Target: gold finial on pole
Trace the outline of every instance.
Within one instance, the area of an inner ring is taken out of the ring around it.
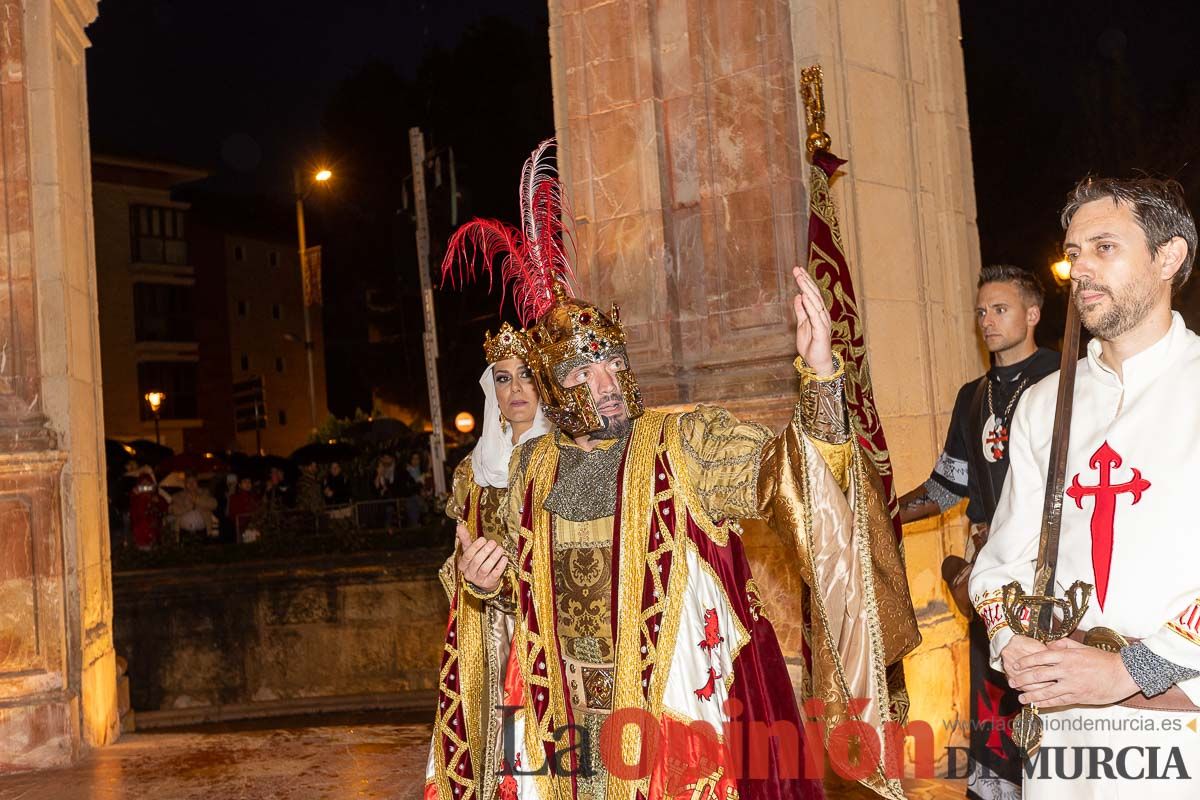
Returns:
[[[820,64],[804,68],[801,73],[801,93],[805,105],[808,133],[806,145],[810,155],[818,151],[827,151],[831,146],[831,138],[825,130],[825,109],[823,91],[823,74]]]

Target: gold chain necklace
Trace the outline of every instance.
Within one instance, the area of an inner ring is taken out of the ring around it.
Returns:
[[[996,418],[993,405],[993,381],[989,378],[985,378],[988,382],[987,387],[987,403],[989,416],[995,418],[998,426],[1009,420],[1011,412],[1020,396],[1021,392],[1028,380],[1028,377],[1022,379],[1016,387],[1001,417]]]

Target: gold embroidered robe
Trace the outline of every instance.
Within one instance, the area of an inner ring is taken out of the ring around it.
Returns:
[[[708,722],[721,737],[729,722],[722,701],[756,688],[737,685],[738,661],[768,665],[777,679],[783,661],[740,546],[737,518],[768,518],[797,549],[802,574],[814,597],[813,688],[825,702],[828,722],[862,719],[878,732],[892,718],[884,667],[919,642],[903,568],[869,463],[854,441],[833,446],[804,436],[799,405],[792,423],[778,437],[761,425],[740,422],[723,409],[705,406],[680,415],[649,412],[635,421],[624,451],[615,514],[576,522],[548,512],[544,505],[555,483],[562,454],[577,445],[558,433],[530,442],[514,453],[508,502],[511,571],[501,592],[517,610],[511,666],[523,685],[523,709],[514,729],[519,740],[515,757],[525,769],[509,787],[522,800],[559,796],[609,800],[663,797],[672,784],[663,768],[633,780],[613,774],[596,754],[605,719],[618,709],[642,709],[656,719]],[[568,723],[587,733],[570,732],[576,746],[585,735],[592,745],[570,755],[574,776],[529,773],[567,746],[557,736]],[[759,792],[718,766],[693,780],[730,798]],[[902,797],[897,781],[886,778],[882,764],[863,782],[884,796]],[[785,672],[784,683],[774,681],[769,702],[795,707]],[[635,761],[641,742],[626,729],[622,747]],[[787,796],[820,796],[818,791],[797,783]],[[867,708],[850,714],[849,701],[864,697]]]
[[[506,608],[500,599],[482,600],[463,583],[456,566],[457,549],[438,572],[451,605],[439,679],[438,704],[435,714],[434,734],[426,776],[426,799],[472,800],[495,797],[500,767],[498,760],[501,717],[496,707],[504,705],[503,672],[507,664],[513,628],[512,608]],[[470,456],[457,466],[445,513],[452,519],[462,522],[475,537],[483,536],[496,541],[504,540],[504,524],[501,514],[506,494],[504,489],[476,484]]]

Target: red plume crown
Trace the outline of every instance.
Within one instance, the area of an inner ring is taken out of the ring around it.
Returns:
[[[451,238],[442,265],[442,282],[457,285],[477,278],[477,270],[486,271],[491,289],[497,259],[504,294],[511,290],[521,325],[526,328],[554,304],[554,284],[561,284],[572,297],[574,276],[571,264],[574,253],[574,237],[569,221],[571,217],[550,151],[557,143],[552,137],[539,144],[523,165],[519,194],[522,228],[495,219],[475,219],[460,227]],[[482,256],[482,265],[476,265],[476,255]]]

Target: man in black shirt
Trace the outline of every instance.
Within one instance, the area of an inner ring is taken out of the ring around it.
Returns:
[[[983,624],[974,613],[966,593],[966,580],[976,552],[982,546],[1008,469],[1008,431],[1018,399],[1024,391],[1059,368],[1059,354],[1037,346],[1034,337],[1044,295],[1037,277],[1027,271],[1009,265],[994,265],[981,270],[976,301],[977,322],[992,360],[992,368],[983,376],[962,386],[958,394],[944,448],[928,481],[900,498],[903,523],[942,513],[967,497],[967,516],[971,524],[965,559],[953,555],[943,563],[943,574],[961,611],[969,617],[970,659],[970,762],[967,796],[979,800],[1012,800],[1021,796],[1020,759],[1009,735],[1012,717],[1020,710],[1017,693],[1009,688],[1003,675],[989,667],[988,639]]]

